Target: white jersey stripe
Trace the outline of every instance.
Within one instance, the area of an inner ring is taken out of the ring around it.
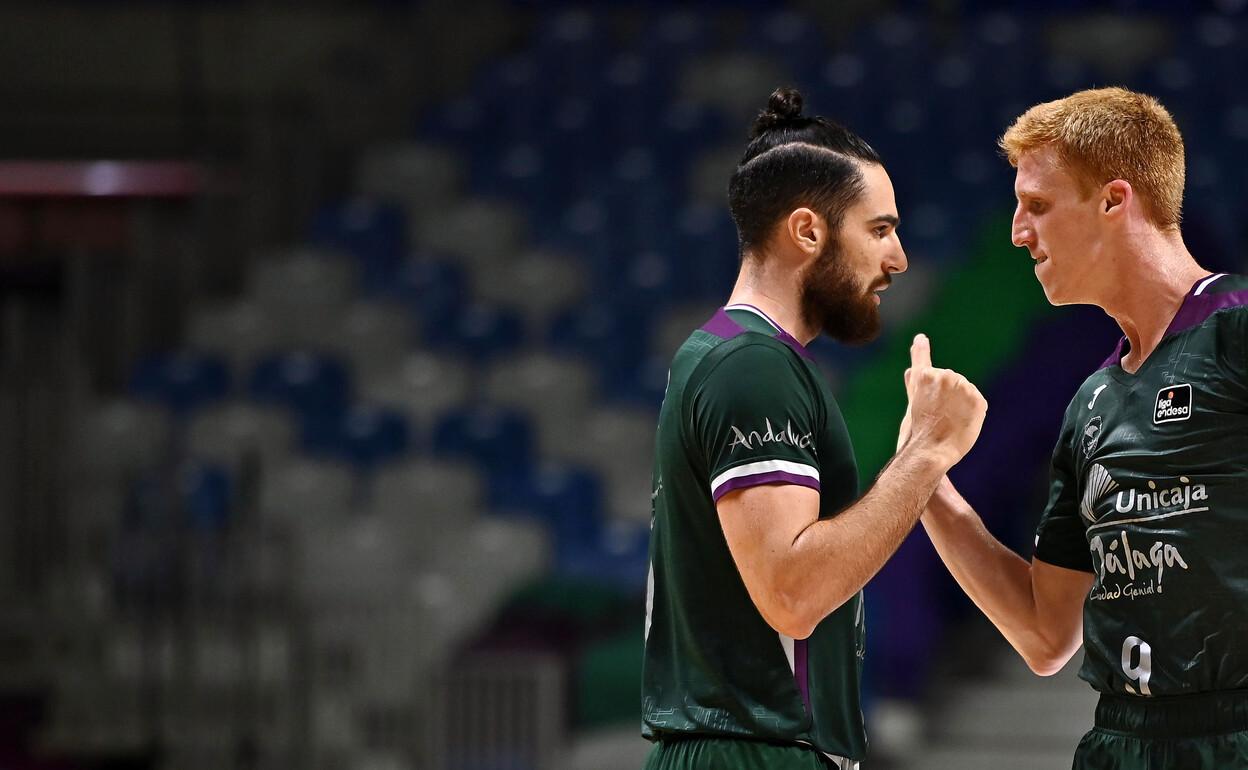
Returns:
[[[781,472],[813,479],[818,482],[820,478],[818,469],[809,465],[783,460],[766,460],[736,466],[725,471],[712,480],[710,486],[713,493],[726,483],[739,478],[777,472]]]
[[[1193,294],[1193,296],[1198,296],[1211,284],[1218,279],[1225,276],[1227,274],[1221,273],[1220,274],[1216,274],[1205,279],[1199,284]]]
[[[778,635],[791,672],[795,672],[795,639],[780,632]]]
[[[760,317],[766,321],[778,331],[783,332],[784,330],[772,319],[768,315],[758,308],[752,305],[742,303],[725,306],[724,310],[741,310],[749,312]]]

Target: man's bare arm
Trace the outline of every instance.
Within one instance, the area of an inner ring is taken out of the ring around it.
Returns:
[[[797,485],[763,485],[735,491],[719,499],[718,514],[731,552],[754,603],[771,627],[794,638],[807,638],[819,621],[857,593],[891,556],[919,518],[925,504],[944,472],[942,464],[918,447],[904,448],[888,465],[864,497],[831,519],[818,520],[819,492]]]
[[[1082,642],[1082,618],[1083,602],[1092,586],[1093,576],[1089,573],[1056,566],[1034,559],[1029,563],[1001,543],[988,532],[979,516],[946,479],[942,480],[922,517],[922,522],[940,557],[964,591],[1002,633],[1035,673],[1045,676],[1058,672],[1077,650]]]
[[[756,607],[773,628],[795,638],[806,638],[818,622],[858,591],[876,573],[914,525],[938,481],[968,451],[978,436],[987,408],[982,396],[965,378],[952,371],[932,368],[928,338],[918,335],[911,349],[912,364],[906,378],[910,407],[907,440],[862,499],[827,520],[819,520],[819,492],[795,485],[766,485],[734,491],[718,501],[719,518],[733,558]]]

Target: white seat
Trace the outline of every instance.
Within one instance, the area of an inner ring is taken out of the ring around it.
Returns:
[[[409,354],[389,372],[363,381],[359,387],[366,401],[391,406],[404,412],[411,422],[426,432],[436,417],[449,410],[464,405],[472,396],[472,372],[470,367],[461,361],[423,351],[418,351]]]
[[[312,601],[324,601],[337,605],[354,603],[367,604],[369,599],[394,594],[415,571],[406,558],[404,543],[396,534],[391,523],[379,517],[357,516],[304,528],[301,534],[299,580],[301,592]]]
[[[241,381],[256,361],[279,345],[279,335],[273,322],[258,303],[245,299],[197,308],[191,315],[188,325],[188,344],[191,349],[220,354],[229,360],[236,380]]]
[[[248,295],[257,303],[273,325],[280,344],[286,347],[319,348],[338,326],[349,302],[357,295],[356,268],[347,259],[332,253],[303,250],[276,253],[258,260],[250,269],[248,279]]]
[[[420,459],[385,468],[378,472],[372,482],[371,512],[388,526],[405,545],[409,554],[417,563],[436,551],[440,544],[449,534],[469,529],[485,508],[485,494],[484,481],[476,467],[465,463]]]
[[[751,115],[764,104],[777,83],[787,79],[781,69],[771,60],[766,57],[745,53],[705,57],[692,63],[683,74],[681,86],[682,94],[692,100],[717,107],[736,115]]]
[[[78,435],[69,445],[76,448],[77,459],[76,466],[85,478],[101,481],[120,481],[128,474],[154,467],[170,450],[169,419],[163,409],[122,400],[114,400],[89,409],[80,425]]]
[[[717,308],[710,302],[694,302],[675,307],[664,316],[654,334],[650,348],[653,353],[670,360],[691,333],[700,328],[715,312]]]
[[[457,256],[471,264],[502,265],[517,254],[527,234],[526,220],[515,208],[502,202],[479,199],[468,199],[429,210],[415,213],[412,218],[414,227],[413,240],[418,246],[436,253]]]
[[[341,464],[296,457],[264,473],[261,483],[260,515],[266,522],[298,528],[312,524],[343,519],[351,512],[355,481],[351,469]]]
[[[197,415],[191,425],[188,437],[188,449],[194,457],[226,464],[235,469],[240,469],[253,458],[260,463],[262,468],[272,468],[279,464],[291,450],[295,431],[287,412],[244,402],[235,402],[212,408]]]
[[[545,526],[533,520],[492,516],[482,518],[460,539],[441,548],[434,561],[434,568],[450,575],[465,596],[473,596],[481,602],[479,610],[487,611],[507,594],[548,569],[550,560],[549,534]]]
[[[414,324],[411,316],[399,306],[381,302],[359,301],[346,308],[338,323],[321,342],[324,347],[342,356],[351,362],[358,377],[366,378],[387,371],[403,359],[413,338]]]
[[[648,521],[650,514],[650,498],[657,414],[646,408],[602,407],[577,414],[566,420],[548,421],[540,425],[539,441],[543,456],[590,466],[601,476],[605,487],[606,506],[610,516],[631,521]]]
[[[604,406],[590,409],[579,415],[574,424],[554,423],[549,434],[540,437],[542,453],[556,459],[587,464],[602,472],[626,459],[642,459],[648,468],[653,456],[658,415],[652,410],[636,407]]]
[[[544,331],[555,313],[583,300],[589,282],[582,262],[546,252],[533,251],[499,263],[477,263],[472,278],[477,298],[490,303],[518,309],[525,319],[527,328],[535,334]]]
[[[457,196],[463,178],[462,165],[455,153],[440,147],[414,143],[406,143],[374,148],[366,153],[357,163],[355,170],[355,184],[357,191],[365,196],[392,200],[406,206],[418,206],[425,201],[440,201]]]
[[[596,394],[595,376],[590,367],[578,359],[542,353],[527,353],[508,358],[495,363],[485,375],[485,395],[491,402],[530,411],[540,418],[543,413],[581,412]]]
[[[736,143],[707,149],[697,156],[688,173],[689,188],[694,197],[703,202],[721,205],[727,180],[731,177],[741,157],[741,149]]]

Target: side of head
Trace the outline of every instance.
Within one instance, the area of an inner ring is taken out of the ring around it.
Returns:
[[[1036,105],[1015,120],[998,142],[1017,172],[1015,190],[1018,200],[1013,229],[1014,244],[1027,247],[1037,262],[1037,274],[1054,304],[1089,301],[1088,291],[1096,288],[1093,268],[1098,256],[1122,247],[1141,227],[1164,233],[1178,233],[1185,180],[1185,155],[1182,137],[1170,113],[1154,97],[1115,87],[1081,91],[1062,99]]]
[[[774,92],[752,127],[749,143],[728,184],[729,207],[737,229],[742,263],[782,260],[801,273],[803,284],[803,314],[808,324],[846,342],[861,342],[864,335],[878,331],[878,299],[871,292],[888,283],[891,273],[904,271],[907,264],[896,235],[897,215],[891,182],[876,151],[850,130],[826,118],[802,116],[802,97],[795,89],[781,88]]]

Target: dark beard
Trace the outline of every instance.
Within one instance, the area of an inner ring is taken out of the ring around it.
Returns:
[[[802,295],[802,314],[808,328],[817,328],[831,338],[847,345],[861,345],[872,341],[879,335],[881,324],[878,308],[871,289],[891,283],[887,275],[870,287],[864,289],[845,263],[837,244],[829,243],[822,252],[804,280]]]

